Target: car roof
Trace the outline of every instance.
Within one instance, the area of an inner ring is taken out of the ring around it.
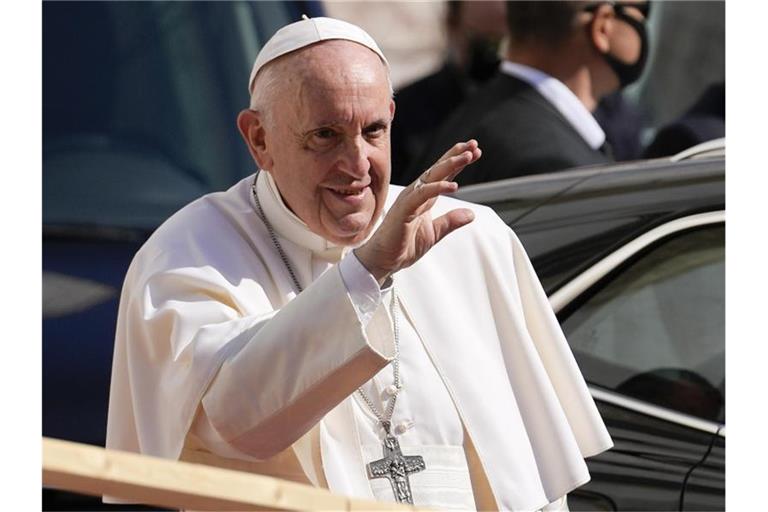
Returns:
[[[664,222],[690,214],[725,209],[724,155],[711,155],[699,158],[676,160],[667,158],[588,167],[552,173],[515,178],[465,187],[456,194],[457,198],[491,206],[520,237],[547,292],[552,293],[573,276],[627,241]]]

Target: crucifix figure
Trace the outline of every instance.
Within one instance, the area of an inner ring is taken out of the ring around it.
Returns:
[[[408,475],[424,470],[426,466],[422,456],[406,456],[402,454],[398,440],[390,433],[390,421],[381,422],[386,434],[383,443],[383,458],[372,462],[367,465],[369,479],[380,478],[387,478],[390,482],[397,502],[413,504],[413,500]]]

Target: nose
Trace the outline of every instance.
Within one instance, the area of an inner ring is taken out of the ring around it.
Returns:
[[[340,157],[339,166],[340,170],[355,178],[361,179],[367,176],[371,166],[369,159],[369,154],[370,148],[368,144],[362,136],[358,135],[346,140]]]

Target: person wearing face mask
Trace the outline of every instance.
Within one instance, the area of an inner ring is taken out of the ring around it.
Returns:
[[[408,168],[426,148],[438,127],[456,107],[466,100],[474,91],[494,75],[499,65],[499,45],[506,34],[505,13],[505,2],[498,0],[482,1],[447,1],[444,27],[447,40],[447,50],[445,59],[439,70],[401,89],[396,92],[397,114],[392,124],[392,184],[407,185],[403,178]]]
[[[461,184],[477,183],[525,175],[558,171],[573,167],[608,162],[612,160],[605,133],[592,114],[602,98],[636,81],[642,73],[647,59],[649,47],[645,24],[650,5],[642,1],[616,2],[560,1],[538,2],[516,1],[507,3],[507,23],[510,37],[507,51],[496,76],[481,88],[446,120],[428,149],[406,175],[406,181],[414,176],[449,139],[476,138],[482,146],[484,154],[471,173],[464,173],[456,180]]]

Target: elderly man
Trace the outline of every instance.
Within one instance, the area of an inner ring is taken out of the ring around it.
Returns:
[[[208,195],[187,206],[163,224],[137,254],[126,277],[118,319],[108,425],[108,447],[262,473],[316,485],[345,495],[443,508],[529,510],[550,506],[565,507],[565,494],[589,479],[583,457],[605,450],[612,444],[518,238],[490,210],[439,196],[457,190],[452,177],[481,156],[475,140],[456,144],[411,186],[389,188],[389,130],[395,110],[386,60],[375,42],[358,27],[323,17],[284,26],[264,47],[255,62],[251,80],[251,107],[240,114],[237,124],[260,171],[224,192]]]

